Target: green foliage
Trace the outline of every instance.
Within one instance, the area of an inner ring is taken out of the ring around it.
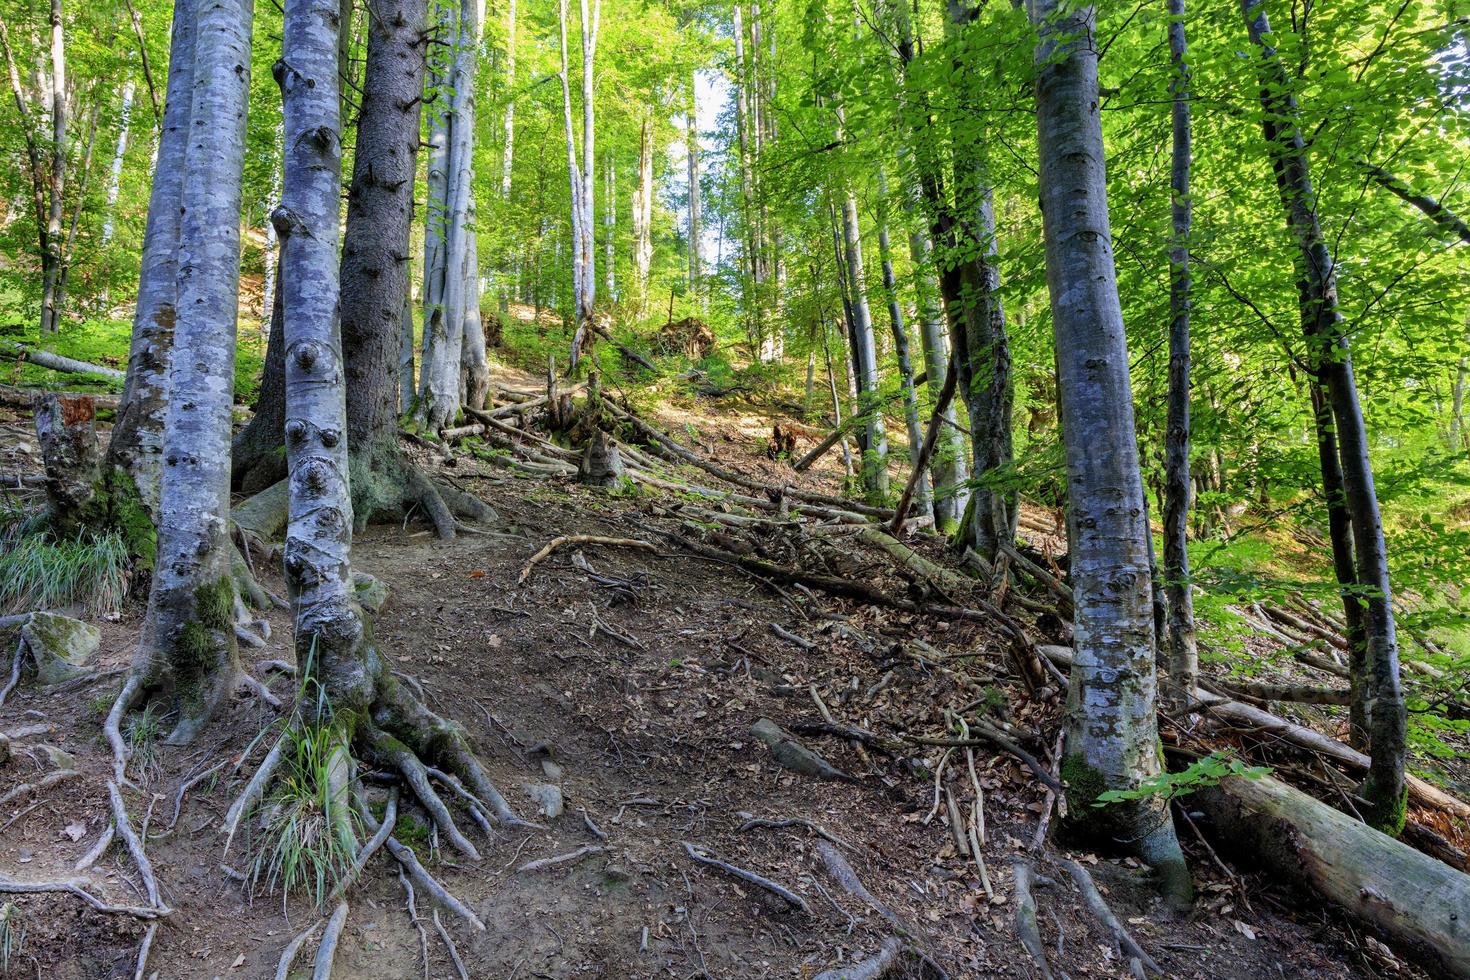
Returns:
[[[1193,762],[1185,769],[1177,773],[1161,772],[1144,780],[1135,789],[1119,790],[1106,790],[1097,794],[1093,806],[1098,807],[1155,797],[1169,801],[1217,784],[1224,779],[1234,776],[1250,779],[1259,779],[1271,773],[1270,767],[1250,766],[1229,750],[1213,752]]]
[[[26,933],[20,909],[15,903],[7,901],[0,906],[0,976],[7,977],[11,975],[12,959],[24,952]]]
[[[156,702],[149,701],[141,711],[134,712],[129,716],[123,735],[128,747],[128,756],[135,771],[141,774],[147,781],[157,770],[157,751],[163,732],[163,712]]]

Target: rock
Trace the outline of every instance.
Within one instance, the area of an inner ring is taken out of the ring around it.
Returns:
[[[629,882],[632,878],[632,872],[624,866],[619,864],[609,862],[602,870],[602,876],[605,883],[609,885],[620,885]]]
[[[89,673],[88,663],[100,644],[100,633],[94,626],[55,613],[35,612],[20,632],[35,663],[37,682],[42,685],[57,684]]]
[[[4,734],[0,732],[0,764],[5,763],[10,757],[10,739]]]
[[[387,585],[375,576],[362,572],[353,572],[353,585],[358,603],[365,609],[375,613],[381,610],[389,595],[389,589]]]
[[[548,819],[557,819],[564,811],[564,800],[562,791],[560,787],[552,784],[523,784],[528,795],[538,806],[542,814]]]
[[[547,779],[559,784],[563,776],[563,771],[559,765],[549,757],[541,759],[542,769]]]
[[[769,718],[761,718],[751,726],[750,731],[753,737],[767,745],[778,763],[788,770],[813,777],[843,781],[852,781],[853,777],[835,767],[820,755],[787,733]]]
[[[76,764],[73,755],[53,745],[45,743],[39,743],[33,748],[45,756],[52,768],[59,770],[74,769]]]

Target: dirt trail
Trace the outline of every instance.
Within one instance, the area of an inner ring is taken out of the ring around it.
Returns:
[[[876,611],[794,589],[775,590],[727,565],[696,558],[649,532],[681,521],[677,499],[591,490],[462,464],[450,472],[462,486],[484,496],[503,516],[496,533],[440,546],[416,526],[375,528],[359,539],[353,561],[390,585],[390,599],[375,619],[379,642],[440,712],[463,723],[511,805],[548,829],[481,840],[485,860],[473,867],[406,825],[403,837],[487,926],[480,934],[441,912],[472,977],[805,977],[873,954],[898,928],[954,978],[1035,976],[1014,929],[1010,861],[1024,857],[1055,883],[1037,890],[1040,929],[1054,968],[1072,977],[1128,977],[1128,966],[1083,906],[1050,845],[1030,849],[1046,796],[1033,777],[1006,754],[977,753],[986,825],[985,858],[996,898],[988,901],[972,864],[957,854],[943,809],[931,822],[933,776],[911,774],[904,761],[827,736],[805,739],[852,781],[819,780],[783,769],[749,729],[762,716],[789,727],[820,720],[809,685],[842,723],[872,728],[908,717],[919,731],[932,705],[979,688],[997,715],[1024,730],[1051,730],[1061,695],[1030,703],[1012,686],[1002,641],[980,625]],[[171,832],[176,791],[185,778],[244,751],[276,714],[244,700],[188,750],[160,748],[139,766],[147,792],[128,797],[135,823],[150,807],[148,850],[171,908],[148,961],[161,977],[272,977],[281,948],[317,914],[301,902],[265,894],[250,900],[228,870],[245,866],[244,850],[221,854],[220,819],[244,776],[229,771],[192,789]],[[1172,977],[1376,977],[1401,968],[1353,936],[1332,913],[1257,879],[1228,880],[1197,846],[1191,854],[1203,895],[1193,918],[1170,922],[1157,910],[1137,865],[1082,855],[1122,919]],[[0,711],[0,732],[46,722],[56,731],[19,740],[0,770],[0,791],[51,768],[40,742],[65,750],[82,776],[45,794],[37,807],[0,811],[0,876],[20,880],[63,879],[107,824],[109,757],[99,732],[117,678],[50,694],[24,685]],[[101,916],[70,896],[12,896],[25,942],[10,955],[8,977],[131,978],[143,926],[125,916]],[[422,895],[428,967],[390,860],[377,858],[353,896],[334,976],[353,978],[455,977]],[[814,835],[801,827],[740,829],[748,817],[809,820],[837,838],[868,889],[895,914],[891,921],[843,891],[824,868]],[[142,901],[137,877],[124,849],[115,846],[89,874],[95,890],[122,904]],[[554,536],[575,533],[649,539],[656,553],[599,546],[557,551],[517,586],[526,559]],[[810,912],[687,857],[683,841],[795,890]],[[133,607],[120,622],[103,624],[102,668],[127,662],[142,612]],[[291,656],[288,617],[276,612],[268,649],[243,652],[247,662]],[[565,809],[555,819],[541,816],[526,787],[558,787]],[[947,780],[957,798],[972,797],[962,757],[951,757]],[[589,847],[599,849],[567,863],[518,873],[521,864]],[[914,639],[931,644],[938,659],[926,666],[901,652]],[[935,976],[912,954],[892,976]],[[728,455],[739,465],[768,465],[733,440]],[[875,564],[841,573],[888,583],[889,571]],[[945,658],[966,672],[968,689],[932,666]],[[288,697],[292,681],[276,676],[272,689]]]

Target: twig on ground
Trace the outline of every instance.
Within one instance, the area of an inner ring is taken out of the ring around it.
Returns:
[[[599,845],[586,845],[573,851],[525,863],[517,868],[517,873],[540,870],[545,868],[575,861],[590,855],[604,853],[605,849]]]
[[[0,800],[0,807],[6,806],[16,801],[49,788],[59,783],[81,777],[77,770],[65,769],[51,772],[41,779],[34,783],[23,783],[6,793]]]
[[[188,791],[211,776],[227,763],[222,761],[183,782],[177,792],[174,803],[173,812],[169,823],[164,832],[172,831],[179,819],[183,801]]]
[[[517,584],[522,585],[529,580],[537,565],[558,549],[570,545],[595,544],[633,548],[648,551],[657,550],[653,544],[642,539],[619,538],[591,535],[578,534],[559,536],[553,539],[530,558],[519,574]]]
[[[770,629],[773,634],[805,651],[809,651],[815,647],[815,643],[788,630],[776,623],[770,623]]]
[[[785,887],[761,875],[728,863],[703,853],[691,842],[683,842],[683,848],[691,859],[698,863],[719,869],[731,875],[763,888],[810,915],[811,909],[803,898]]]
[[[968,747],[990,745],[1000,748],[1014,756],[1027,766],[1041,782],[1058,794],[1064,791],[1059,780],[1048,771],[1037,759],[999,731],[982,722],[971,720],[972,732],[979,732],[980,738],[952,738],[906,735],[902,737],[917,744],[947,747]]]
[[[804,818],[766,819],[753,817],[749,814],[743,812],[737,815],[747,818],[737,830],[743,832],[758,828],[779,828],[802,827],[822,838],[849,850],[856,851],[857,847],[812,821]]]

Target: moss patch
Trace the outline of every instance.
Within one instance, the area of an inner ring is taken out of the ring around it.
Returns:
[[[1064,756],[1060,770],[1061,776],[1067,788],[1067,800],[1069,809],[1072,813],[1081,814],[1086,812],[1085,808],[1090,807],[1107,788],[1106,784],[1101,772],[1088,764],[1080,753],[1069,753]]]

